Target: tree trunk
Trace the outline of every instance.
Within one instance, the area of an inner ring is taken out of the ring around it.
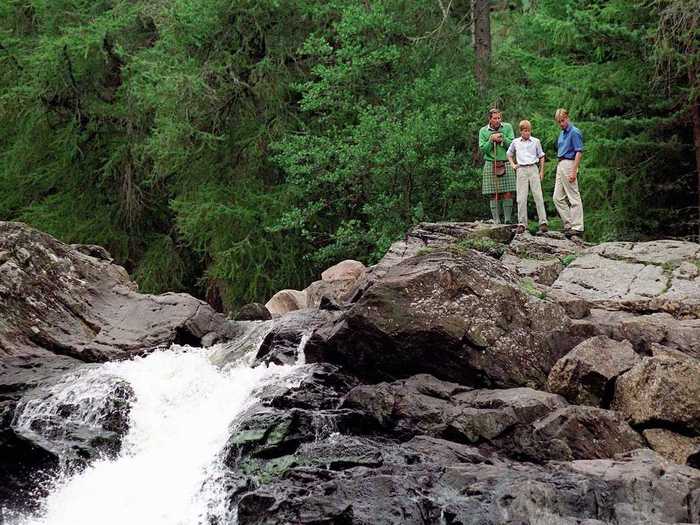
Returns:
[[[691,109],[693,129],[693,135],[696,167],[698,208],[698,240],[700,243],[700,98],[698,97],[691,101]],[[693,71],[688,74],[691,88],[697,86],[698,80]]]
[[[481,92],[484,93],[488,82],[488,71],[490,63],[491,53],[490,1],[488,0],[472,0],[472,8],[473,36],[475,55],[475,75]]]

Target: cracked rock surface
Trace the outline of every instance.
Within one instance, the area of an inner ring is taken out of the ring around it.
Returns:
[[[698,317],[700,313],[700,281],[698,269],[700,262],[700,247],[695,243],[667,240],[632,243],[605,243],[586,249],[560,274],[552,287],[582,298],[598,307],[648,313],[655,311],[667,312],[678,317]]]

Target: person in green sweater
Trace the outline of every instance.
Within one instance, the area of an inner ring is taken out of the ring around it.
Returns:
[[[485,160],[482,172],[482,195],[490,195],[490,207],[494,222],[500,225],[500,203],[502,202],[504,220],[505,224],[511,222],[513,207],[513,194],[516,190],[516,175],[507,159],[507,151],[514,138],[514,130],[510,123],[502,122],[502,112],[496,108],[491,108],[488,113],[489,123],[479,130],[479,148],[483,155]]]

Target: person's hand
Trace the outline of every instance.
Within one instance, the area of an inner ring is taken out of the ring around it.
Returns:
[[[490,140],[493,142],[499,143],[502,142],[502,134],[498,133],[497,133],[490,135]]]
[[[513,170],[517,170],[519,167],[519,165],[514,163],[511,163],[511,165],[513,169]]]
[[[569,174],[568,179],[570,183],[574,183],[576,181],[577,175],[577,169],[572,169],[571,173]]]
[[[544,171],[540,171],[539,175],[540,181],[543,181],[544,177]]]

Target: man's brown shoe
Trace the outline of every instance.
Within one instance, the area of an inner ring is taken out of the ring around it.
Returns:
[[[545,223],[541,224],[540,224],[539,228],[539,232],[542,233],[546,233],[548,232],[548,228],[547,224],[543,224]]]

